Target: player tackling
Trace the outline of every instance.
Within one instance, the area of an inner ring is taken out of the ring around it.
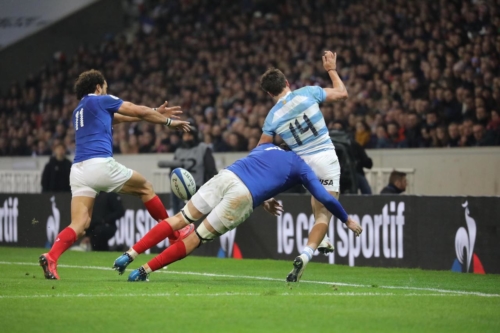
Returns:
[[[267,116],[263,128],[263,133],[258,144],[272,142],[276,134],[280,136],[290,149],[300,156],[312,169],[323,185],[336,199],[339,195],[340,165],[323,116],[318,103],[345,100],[348,96],[347,91],[336,71],[336,54],[327,50],[323,56],[323,68],[328,72],[334,88],[323,88],[316,86],[308,86],[292,91],[284,74],[278,69],[270,69],[263,74],[260,84],[262,89],[268,93],[276,103]],[[321,250],[325,253],[333,251],[333,247],[326,235],[331,217],[331,213],[313,195],[311,202],[315,223],[309,234],[307,245],[299,256],[294,259],[294,267],[286,279],[290,282],[296,282],[316,249]],[[348,221],[346,226],[353,231],[358,227]]]
[[[283,210],[280,204],[272,197],[298,184],[303,184],[317,200],[344,223],[348,223],[357,235],[362,232],[362,228],[354,221],[350,219],[339,202],[324,189],[314,172],[301,158],[291,151],[285,151],[272,144],[263,144],[254,149],[248,156],[237,161],[222,171],[201,187],[198,191],[178,214],[159,223],[142,239],[116,260],[113,267],[121,273],[137,256],[158,243],[176,230],[182,229],[203,217],[207,216],[195,231],[181,241],[176,242],[146,264],[132,272],[128,277],[128,281],[147,281],[148,274],[176,261],[184,258],[203,243],[210,242],[215,238],[235,228],[247,219],[255,208],[263,204],[265,209],[271,214],[276,215],[280,214]],[[300,279],[302,271],[299,271],[296,280]]]
[[[156,124],[160,124],[185,131],[189,131],[189,122],[172,119],[177,118],[175,114],[181,113],[180,107],[167,108],[167,102],[156,109],[123,101],[117,97],[107,94],[107,83],[104,77],[99,71],[89,70],[79,75],[74,87],[77,96],[80,102],[73,112],[72,120],[75,131],[76,151],[70,174],[70,183],[72,192],[71,211],[71,224],[59,233],[50,251],[39,256],[39,262],[47,279],[60,279],[57,270],[57,262],[59,258],[79,237],[83,236],[90,223],[95,197],[100,191],[125,193],[135,195],[140,197],[151,216],[158,221],[168,218],[165,207],[155,193],[151,184],[141,174],[122,165],[113,159],[112,140],[112,124],[124,122],[134,122],[143,120]],[[189,228],[182,234],[171,234],[173,242],[189,234]]]

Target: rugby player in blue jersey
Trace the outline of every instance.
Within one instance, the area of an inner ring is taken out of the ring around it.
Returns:
[[[322,113],[319,107],[319,103],[343,100],[348,97],[347,91],[336,71],[336,54],[327,50],[323,56],[323,68],[328,72],[334,88],[323,88],[316,86],[308,86],[292,91],[284,74],[277,69],[269,69],[261,78],[261,88],[269,94],[276,103],[267,116],[263,128],[263,132],[259,144],[273,142],[274,136],[279,135],[292,151],[299,155],[312,169],[320,180],[325,189],[338,199],[339,192],[340,165]],[[312,196],[311,202],[315,223],[309,234],[308,242],[299,256],[294,259],[294,267],[286,279],[290,282],[297,282],[297,275],[303,271],[317,249],[325,254],[334,250],[333,246],[326,235],[332,214],[321,203]],[[347,227],[352,230],[358,227],[348,222]]]
[[[138,269],[134,270],[129,276],[128,281],[147,281],[148,274],[185,257],[203,243],[210,242],[215,238],[235,228],[247,219],[255,208],[261,205],[269,212],[274,215],[280,214],[283,210],[280,204],[272,197],[298,184],[304,185],[319,202],[344,223],[349,223],[356,234],[360,234],[363,229],[356,222],[350,219],[336,198],[328,193],[310,167],[297,155],[290,151],[286,151],[272,144],[262,144],[253,150],[248,156],[237,161],[222,171],[201,187],[198,191],[178,214],[159,223],[169,224],[171,230],[179,230],[207,215],[196,231],[182,240],[170,246],[160,254]],[[146,236],[124,254],[115,261],[114,266],[122,273],[128,265],[141,252],[137,251],[137,245],[143,249],[151,248],[163,239],[157,238],[156,243],[146,240]],[[303,270],[297,269],[296,281],[300,279]],[[169,233],[162,236],[168,237]]]
[[[69,248],[79,237],[83,236],[90,223],[95,197],[100,191],[125,193],[139,196],[142,200],[151,216],[158,221],[168,217],[164,206],[153,190],[152,186],[141,174],[122,165],[114,160],[112,148],[113,124],[124,122],[146,121],[189,132],[189,122],[177,120],[175,115],[181,112],[179,107],[167,108],[167,102],[157,109],[138,105],[124,101],[112,95],[107,95],[107,83],[104,77],[98,70],[88,70],[79,76],[74,86],[77,97],[81,101],[73,112],[72,121],[75,132],[76,152],[70,175],[70,183],[72,192],[71,211],[71,224],[59,233],[50,251],[39,256],[39,262],[47,279],[59,279],[57,271],[57,261],[61,254]],[[190,230],[186,229],[184,234],[175,233],[171,235],[173,243],[189,234]]]

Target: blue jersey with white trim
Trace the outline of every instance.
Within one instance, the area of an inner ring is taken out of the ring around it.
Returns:
[[[100,95],[90,94],[83,97],[77,107],[73,112],[72,119],[75,132],[75,137],[76,149],[74,163],[81,162],[92,158],[103,157],[113,157],[113,152],[112,145],[113,141],[113,137],[112,125],[114,113],[119,109],[123,102],[121,99],[112,95]]]
[[[323,115],[318,104],[324,101],[326,97],[326,93],[321,87],[315,86],[307,86],[291,92],[280,99],[270,111],[266,118],[263,128],[263,133],[270,136],[279,135],[292,150],[300,156],[311,155],[320,152],[334,149]]]
[[[248,156],[238,160],[227,168],[239,177],[249,190],[252,196],[254,208],[260,205],[266,200],[298,184],[304,185],[316,199],[322,203],[328,210],[343,222],[347,222],[347,215],[340,203],[325,189],[318,178],[313,171],[298,155],[291,151],[285,151],[278,147],[272,144],[262,144],[250,152]]]

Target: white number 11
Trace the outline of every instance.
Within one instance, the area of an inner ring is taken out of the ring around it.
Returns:
[[[79,124],[80,122],[80,127],[84,127],[83,110],[84,112],[83,108],[76,112],[75,117],[75,130],[78,130],[79,128]]]

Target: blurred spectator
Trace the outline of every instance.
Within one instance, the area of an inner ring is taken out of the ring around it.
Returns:
[[[373,162],[371,158],[367,155],[365,149],[359,143],[357,140],[351,140],[350,148],[356,165],[355,167],[356,171],[356,177],[358,185],[358,190],[363,194],[372,194],[371,188],[365,176],[363,168],[370,169],[373,167]],[[333,129],[339,131],[344,131],[343,124],[340,122],[335,122],[333,125]]]
[[[382,189],[381,194],[399,194],[403,193],[406,189],[407,185],[406,173],[395,171],[393,171],[390,175],[389,180],[389,184],[385,187]]]
[[[358,121],[356,124],[355,141],[362,147],[368,148],[370,146],[371,140],[371,133],[370,129],[366,123],[365,121]]]
[[[458,124],[454,122],[452,122],[448,127],[448,133],[449,141],[448,146],[451,147],[458,147],[460,142],[460,134]]]
[[[339,1],[308,1],[276,0],[271,7],[264,1],[238,1],[222,0],[214,7],[209,1],[151,0],[141,8],[134,20],[129,20],[126,32],[104,40],[100,45],[79,47],[73,56],[54,59],[23,82],[15,82],[0,97],[0,155],[49,155],[53,143],[64,142],[69,152],[74,152],[71,112],[77,104],[71,85],[81,71],[93,68],[101,70],[108,79],[109,91],[139,104],[162,104],[167,97],[171,105],[182,105],[185,117],[195,119],[204,142],[212,147],[214,152],[245,151],[252,148],[272,103],[258,87],[258,77],[269,67],[274,66],[284,70],[292,90],[305,85],[330,86],[327,75],[321,69],[321,54],[324,49],[336,50],[341,76],[351,97],[343,103],[321,105],[329,129],[334,121],[346,123],[345,129],[365,148],[444,147],[444,133],[437,128],[455,123],[461,140],[456,144],[455,126],[448,127],[449,146],[471,147],[476,145],[471,125],[479,121],[488,131],[498,132],[498,113],[494,113],[500,102],[499,1],[389,1],[379,0]],[[158,152],[175,152],[181,138],[174,132],[125,122],[115,127],[114,153],[123,154]]]
[[[473,134],[475,141],[475,145],[478,146],[491,146],[495,143],[495,139],[492,134],[491,132],[486,132],[486,130],[483,124],[481,123],[477,123],[473,125]]]
[[[473,121],[470,119],[465,119],[462,125],[461,138],[459,144],[461,147],[473,146],[477,143],[473,134]]]
[[[54,147],[54,156],[51,157],[49,161],[45,166],[42,176],[41,184],[42,188],[42,192],[70,192],[70,181],[69,177],[72,164],[66,157],[66,148],[61,144],[59,144]]]
[[[436,130],[436,140],[434,143],[434,147],[448,147],[450,143],[450,140],[448,134],[448,130],[446,126],[438,126]]]

